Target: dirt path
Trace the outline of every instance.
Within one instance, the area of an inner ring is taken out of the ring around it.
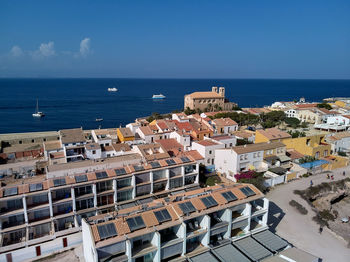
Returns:
[[[269,225],[281,236],[297,247],[314,255],[321,257],[324,262],[350,262],[350,248],[347,248],[347,243],[342,239],[338,237],[331,231],[325,228],[322,234],[319,234],[319,226],[311,218],[316,214],[310,207],[307,202],[292,192],[296,189],[302,190],[308,188],[312,179],[314,186],[323,182],[331,182],[326,178],[326,174],[320,174],[288,183],[277,187],[267,194],[267,197],[270,201]],[[308,215],[302,215],[293,207],[289,206],[289,201],[293,199],[303,205],[308,211]],[[346,170],[346,177],[350,177],[350,168],[333,171],[334,179],[338,180],[344,179],[343,171]]]

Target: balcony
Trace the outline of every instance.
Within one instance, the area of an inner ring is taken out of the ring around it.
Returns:
[[[2,234],[2,245],[0,246],[7,246],[20,243],[24,243],[26,240],[26,228],[23,228],[21,229],[8,232]]]
[[[45,208],[41,208],[33,211],[28,212],[28,219],[29,223],[35,222],[37,221],[44,220],[50,218],[50,211],[49,207]]]
[[[48,195],[47,193],[43,194],[31,196],[28,196],[27,199],[27,208],[30,209],[34,207],[35,207],[43,205],[49,204]]]
[[[29,240],[31,240],[51,235],[52,231],[51,233],[52,228],[51,227],[51,223],[44,223],[46,224],[42,224],[35,226],[29,227]]]
[[[24,219],[24,215],[22,211],[22,214],[12,215],[1,219],[2,227],[2,229],[4,229],[12,227],[21,225],[25,223]]]
[[[207,229],[203,228],[202,229],[198,220],[191,220],[187,222],[186,221],[187,234],[187,238],[193,237],[204,233],[207,232]]]
[[[74,217],[72,216],[64,218],[61,219],[58,219],[54,221],[55,230],[56,232],[65,230],[69,229],[74,228],[75,224],[74,223]]]
[[[22,198],[18,198],[20,199],[9,200],[0,202],[0,214],[2,214],[13,211],[18,210],[24,209],[23,208],[23,202]]]
[[[63,189],[55,190],[51,192],[52,200],[54,202],[59,201],[64,199],[68,199],[67,200],[71,198],[71,190],[70,188],[67,188]]]
[[[148,254],[157,250],[157,247],[151,244],[150,242],[139,244],[134,242],[132,250],[132,257],[135,258],[147,255]]]
[[[53,206],[53,215],[56,216],[64,214],[67,214],[73,211],[72,204],[73,203],[69,202],[67,203],[60,204],[54,205]]]

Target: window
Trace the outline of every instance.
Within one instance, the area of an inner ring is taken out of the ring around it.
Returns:
[[[121,188],[131,186],[131,178],[125,178],[127,179],[123,179],[117,180],[117,188]]]
[[[96,150],[94,150],[93,149],[92,154],[96,154]]]
[[[212,154],[212,152],[213,151],[209,150],[209,154]]]
[[[324,153],[324,157],[328,156],[328,150],[325,150]]]
[[[244,155],[241,155],[240,158],[240,160],[243,160],[244,159]]]

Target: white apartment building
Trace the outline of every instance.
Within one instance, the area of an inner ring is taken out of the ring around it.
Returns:
[[[288,243],[270,232],[267,225],[269,202],[260,191],[251,185],[242,184],[211,187],[181,194],[149,204],[145,204],[140,207],[136,207],[122,214],[115,212],[110,220],[104,220],[102,216],[92,217],[82,221],[84,258],[88,262],[96,262],[109,260],[125,262],[152,261],[156,262],[165,261],[203,261],[220,262],[238,261],[242,262],[259,261],[291,247]]]
[[[187,157],[179,157],[150,162],[146,164],[121,165],[117,168],[110,168],[104,170],[48,179],[38,178],[31,180],[24,184],[15,184],[0,188],[0,261],[22,261],[33,260],[41,257],[81,243],[81,219],[138,205],[134,203],[144,203],[151,202],[160,197],[165,197],[174,192],[187,190],[198,187],[198,178],[199,166],[194,159]]]
[[[204,162],[206,166],[210,168],[214,167],[215,161],[215,152],[216,150],[221,148],[225,148],[225,144],[214,141],[210,139],[206,139],[200,141],[192,142],[192,150],[197,150],[204,158]]]

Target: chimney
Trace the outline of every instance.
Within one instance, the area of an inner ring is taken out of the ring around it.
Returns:
[[[224,87],[220,87],[219,90],[219,95],[222,95],[220,96],[225,97],[225,88]]]
[[[218,93],[218,87],[214,86],[212,88],[212,92]]]

